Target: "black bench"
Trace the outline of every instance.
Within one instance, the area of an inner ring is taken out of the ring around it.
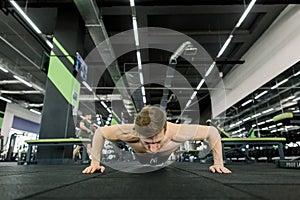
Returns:
[[[24,141],[29,145],[28,148],[26,158],[26,164],[30,164],[31,162],[32,147],[35,146],[59,146],[74,145],[78,145],[91,143],[91,139],[85,138],[54,138],[50,139],[28,140]],[[86,148],[83,148],[83,153],[82,160],[86,160],[87,151]]]

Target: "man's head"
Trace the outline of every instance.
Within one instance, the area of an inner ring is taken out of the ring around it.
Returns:
[[[159,133],[165,128],[166,124],[166,115],[164,111],[158,107],[154,106],[146,106],[140,111],[135,119],[134,126],[134,127],[140,138],[149,138]]]
[[[86,112],[85,117],[87,120],[91,120],[92,119],[92,115],[88,113],[87,114]]]
[[[142,143],[152,152],[154,153],[158,151],[161,147],[164,138],[166,127],[166,115],[164,111],[159,108],[155,106],[145,106],[136,117],[134,126],[135,130],[141,139]]]

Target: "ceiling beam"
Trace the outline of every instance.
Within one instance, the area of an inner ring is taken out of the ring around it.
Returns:
[[[137,13],[145,13],[148,15],[195,15],[208,14],[212,15],[213,14],[241,14],[245,9],[244,5],[205,5],[197,6],[199,5],[187,6],[174,6],[171,5],[167,6],[154,6],[150,7],[142,6],[137,7]],[[101,12],[102,16],[109,15],[131,15],[131,11],[129,5],[127,6],[101,7]],[[285,5],[255,5],[251,11],[253,13],[259,13],[272,12],[272,10],[281,7],[285,7]]]

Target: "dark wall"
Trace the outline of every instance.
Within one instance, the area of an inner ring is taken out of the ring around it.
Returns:
[[[6,104],[8,104],[4,101],[0,100],[0,131],[2,127],[2,122],[4,117],[4,113],[6,108]]]

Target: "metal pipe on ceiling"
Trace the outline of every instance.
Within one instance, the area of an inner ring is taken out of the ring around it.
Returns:
[[[107,33],[98,8],[95,0],[88,0],[84,1],[80,0],[73,0],[76,5],[81,15],[85,22],[87,28],[94,43],[95,44],[100,56],[102,51],[103,53],[103,49],[99,49],[99,44],[103,43],[104,41],[109,55],[109,56],[113,58],[111,59],[116,61],[114,52],[110,43],[109,38]],[[124,81],[121,78],[121,74],[118,67],[118,63],[115,61],[109,66],[108,70],[115,84],[117,84],[119,88],[120,87],[126,88]],[[119,90],[120,94],[122,95],[123,99],[129,100],[134,108],[135,113],[136,109],[132,100],[132,98],[129,94],[127,90]],[[130,113],[133,114],[131,110],[130,109]]]

